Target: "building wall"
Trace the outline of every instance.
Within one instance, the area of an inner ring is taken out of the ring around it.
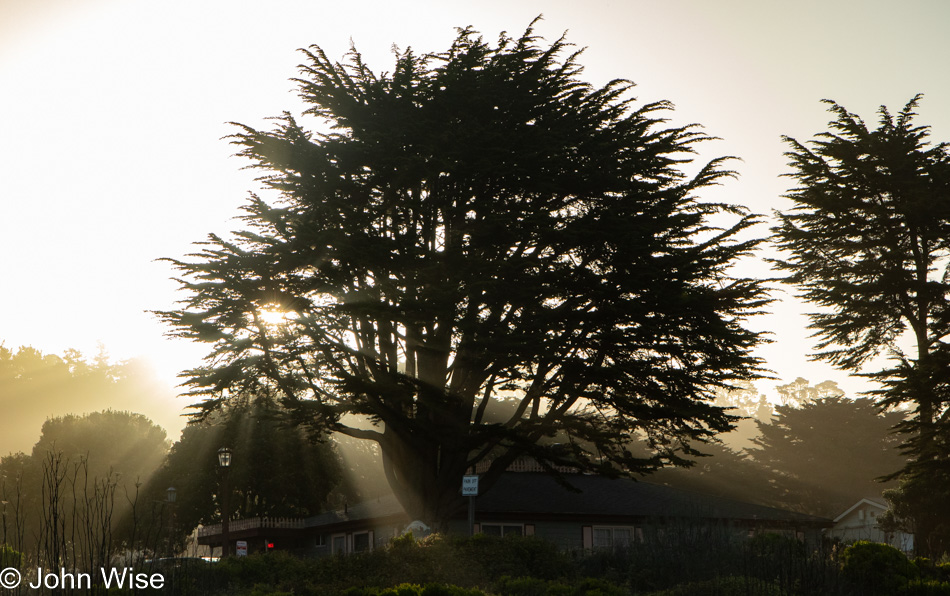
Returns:
[[[676,540],[732,540],[750,537],[760,533],[775,533],[796,538],[810,544],[818,544],[821,539],[821,529],[797,529],[784,527],[772,528],[760,525],[756,527],[744,523],[730,524],[712,523],[697,521],[675,521],[667,523],[635,523],[628,521],[611,522],[607,521],[595,522],[534,520],[529,517],[519,518],[509,515],[502,519],[494,519],[489,515],[476,517],[476,533],[485,533],[488,525],[497,533],[499,525],[505,528],[520,526],[521,534],[537,537],[553,543],[563,550],[577,550],[594,548],[623,546],[632,542],[672,540],[677,534]],[[450,532],[462,534],[468,532],[467,521],[458,520],[450,524]]]
[[[847,543],[864,540],[889,544],[905,552],[911,552],[913,548],[913,536],[902,532],[889,534],[882,531],[878,526],[878,519],[885,509],[868,503],[864,503],[850,512],[825,533],[827,537],[835,538]]]

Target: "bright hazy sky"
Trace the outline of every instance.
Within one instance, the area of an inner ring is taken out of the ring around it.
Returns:
[[[275,0],[268,1],[0,0],[0,253],[2,257],[0,340],[10,349],[26,344],[54,354],[72,346],[92,355],[100,341],[117,360],[146,355],[167,379],[197,362],[205,349],[164,338],[162,325],[146,311],[171,307],[177,295],[170,267],[156,258],[181,256],[210,232],[226,232],[240,225],[232,219],[255,183],[222,137],[234,131],[228,120],[265,127],[264,118],[299,109],[291,79],[302,59],[295,49],[318,43],[332,59],[342,58],[352,39],[374,71],[392,70],[392,44],[418,52],[443,51],[455,35],[454,27],[470,25],[493,41],[501,30],[518,36],[536,15],[545,15],[536,31],[551,42],[567,30],[569,41],[586,49],[580,61],[588,81],[599,85],[614,77],[634,80],[639,101],[672,100],[675,123],[699,122],[722,141],[705,145],[706,158],[727,154],[743,158],[734,164],[741,177],[706,196],[741,204],[760,214],[787,208],[783,133],[804,140],[825,129],[830,117],[820,99],[832,98],[874,123],[879,104],[897,111],[916,93],[925,93],[917,122],[932,125],[935,140],[950,140],[950,35],[950,1],[776,1],[766,0],[620,1],[338,2]],[[760,351],[780,379],[834,380],[851,393],[868,385],[805,358],[811,347],[801,307],[787,299],[755,327],[774,331],[774,343]],[[761,381],[759,389],[770,394],[775,382]],[[752,264],[750,271],[767,276],[768,268]]]

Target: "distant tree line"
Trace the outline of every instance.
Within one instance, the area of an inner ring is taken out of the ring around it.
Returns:
[[[0,453],[29,450],[36,440],[38,429],[50,417],[112,409],[121,411],[128,410],[144,413],[167,428],[178,428],[181,419],[177,412],[167,407],[175,391],[156,379],[147,365],[139,360],[113,362],[103,346],[92,358],[70,348],[61,354],[48,354],[29,346],[7,347],[0,338],[0,407],[4,415],[0,436]]]
[[[141,414],[111,410],[51,417],[31,431],[39,436],[30,452],[12,452],[0,459],[0,498],[3,524],[0,542],[23,556],[25,562],[51,568],[93,569],[110,563],[115,556],[138,559],[185,552],[188,536],[200,524],[221,521],[222,486],[216,451],[226,445],[234,451],[230,480],[232,518],[263,516],[306,517],[353,500],[360,493],[352,489],[337,448],[323,437],[314,437],[288,422],[287,413],[265,395],[229,401],[222,409],[191,420],[175,443],[168,440],[165,431]],[[78,365],[63,372],[62,364],[71,360],[85,367],[85,360],[75,351],[61,357],[45,355],[28,347],[6,352],[7,372],[21,370],[7,379],[41,393],[41,379],[58,395],[76,395],[76,407],[87,407],[81,400],[91,383],[89,369],[102,373],[108,367],[101,363],[84,369]],[[364,455],[354,460],[354,470],[370,475],[365,467],[373,465]],[[42,363],[55,373],[44,376],[35,363]],[[107,387],[116,379],[93,379]],[[170,503],[168,489],[174,489],[175,501]]]
[[[694,466],[684,469],[671,469],[658,472],[652,480],[672,485],[829,518],[833,518],[864,497],[880,498],[885,489],[897,485],[894,481],[882,484],[882,479],[905,465],[907,460],[900,450],[901,438],[891,430],[905,418],[901,412],[882,412],[871,398],[847,398],[834,382],[828,381],[812,386],[803,377],[778,387],[778,402],[774,406],[750,386],[721,395],[718,403],[738,409],[756,429],[736,442],[729,432],[721,436],[721,442],[706,446]]]

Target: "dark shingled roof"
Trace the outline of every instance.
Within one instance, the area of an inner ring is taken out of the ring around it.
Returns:
[[[305,527],[311,527],[324,526],[344,523],[350,521],[382,518],[386,517],[404,515],[404,510],[394,495],[387,495],[376,499],[349,506],[344,510],[330,511],[305,519]]]
[[[638,520],[661,519],[696,519],[742,521],[816,527],[830,527],[834,523],[828,519],[645,482],[582,474],[563,474],[563,479],[580,492],[574,492],[565,488],[548,474],[531,472],[509,472],[502,475],[492,489],[476,498],[476,510],[480,518],[487,515],[561,519],[621,519]],[[368,519],[405,515],[395,496],[390,495],[347,507],[346,511],[331,511],[307,519],[305,525],[309,527],[327,526]]]
[[[724,520],[768,521],[799,525],[831,526],[831,520],[710,495],[686,491],[652,483],[627,479],[612,479],[601,476],[580,474],[563,474],[564,480],[580,492],[573,492],[566,489],[551,476],[543,473],[504,473],[491,490],[476,499],[476,508],[479,513],[517,513],[564,517],[584,516],[646,518],[694,518]]]

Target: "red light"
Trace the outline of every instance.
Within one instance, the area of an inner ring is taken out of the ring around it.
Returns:
[[[272,542],[268,542],[267,545],[267,549],[273,549],[274,547],[274,543]]]

